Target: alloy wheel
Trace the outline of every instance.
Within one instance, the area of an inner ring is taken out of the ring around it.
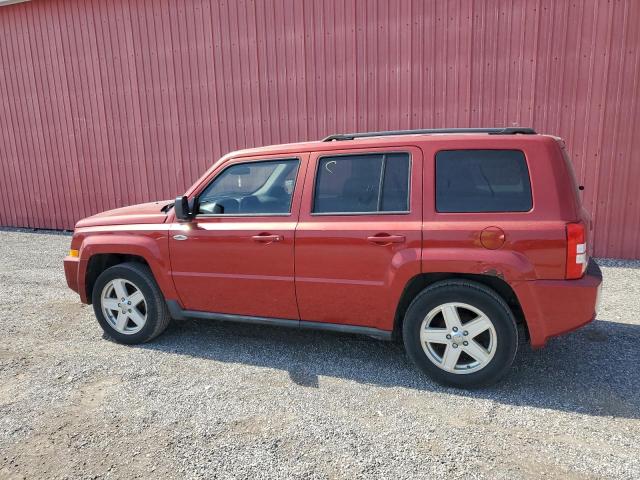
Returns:
[[[104,286],[101,296],[101,305],[105,318],[113,329],[122,334],[132,335],[139,332],[145,325],[147,318],[147,305],[143,293],[135,284],[128,280],[120,278],[117,278],[110,281]]]
[[[442,304],[430,311],[423,320],[420,330],[420,341],[423,349],[430,361],[443,370],[457,374],[467,374],[479,371],[490,363],[496,351],[497,345],[497,335],[493,324],[488,316],[477,308],[467,304],[455,302]]]

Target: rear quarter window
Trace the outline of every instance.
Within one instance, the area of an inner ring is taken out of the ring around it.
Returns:
[[[521,150],[449,150],[436,153],[436,208],[437,212],[454,213],[512,212],[526,212],[532,209],[532,200],[530,178],[525,156]]]

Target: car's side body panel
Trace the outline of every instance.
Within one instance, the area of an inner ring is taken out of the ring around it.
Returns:
[[[171,273],[182,305],[190,310],[294,319],[298,319],[294,283],[294,235],[296,222],[288,218],[277,219],[265,218],[258,221],[254,218],[221,219],[217,218],[200,218],[186,226],[182,224],[172,224],[169,238],[172,268]],[[267,243],[260,243],[252,237],[262,235],[277,235],[281,240]]]
[[[566,224],[585,219],[571,189],[574,183],[566,169],[558,142],[554,138],[541,136],[523,138],[515,136],[508,138],[485,137],[483,141],[465,139],[425,142],[420,146],[424,149],[424,219],[422,271],[426,273],[441,272],[452,274],[477,274],[495,276],[505,281],[512,288],[524,313],[532,346],[541,347],[549,337],[575,328],[593,319],[595,312],[595,301],[585,301],[585,296],[595,299],[600,282],[589,276],[580,281],[564,280],[566,256]],[[435,197],[435,158],[438,151],[458,149],[515,149],[524,152],[530,175],[533,203],[533,208],[529,212],[509,213],[441,213],[437,211]],[[501,231],[503,243],[496,249],[485,248],[481,237],[485,229]],[[570,315],[556,292],[563,292],[573,309]]]
[[[67,273],[67,282],[75,285],[82,301],[87,304],[91,301],[90,295],[85,288],[89,261],[94,255],[105,254],[134,255],[143,258],[151,269],[158,284],[166,298],[178,298],[172,281],[167,238],[169,225],[165,223],[153,224],[145,224],[90,226],[79,228],[75,231],[71,247],[79,249],[79,257],[65,259],[65,271],[69,269]]]
[[[318,161],[327,152],[319,152],[311,155],[302,201],[300,217],[296,232],[295,262],[296,278],[296,291],[301,320],[309,321],[358,325],[392,331],[395,312],[398,302],[407,283],[413,276],[420,273],[420,262],[422,234],[422,187],[420,179],[422,168],[422,154],[418,148],[411,146],[395,146],[393,152],[405,152],[410,154],[411,184],[409,189],[410,211],[406,213],[367,213],[355,214],[345,213],[313,214],[312,209],[316,172]],[[378,149],[350,149],[332,151],[330,155],[381,153]],[[373,243],[368,238],[386,235],[404,237],[399,243]]]
[[[241,216],[232,214],[198,215],[191,222],[171,223],[169,241],[173,279],[182,305],[187,310],[299,320],[294,281],[294,238],[307,166],[308,154],[289,154],[285,156],[273,155],[259,155],[255,157],[232,158],[218,165],[202,184],[202,189],[224,169],[233,164],[271,160],[296,159],[300,161],[292,196],[290,213]],[[278,237],[275,241],[265,242],[257,238],[266,235]]]
[[[69,286],[79,293],[83,302],[90,302],[86,290],[87,267],[93,254],[137,255],[148,263],[167,301],[189,311],[210,312],[218,318],[277,318],[313,324],[357,325],[382,331],[392,331],[399,301],[407,285],[416,275],[433,273],[486,275],[500,278],[512,288],[523,310],[533,346],[542,346],[548,338],[592,320],[600,281],[596,272],[588,272],[582,280],[564,280],[566,256],[566,223],[589,220],[571,189],[573,181],[562,157],[561,144],[553,137],[534,135],[447,134],[368,138],[350,141],[318,142],[273,146],[235,152],[215,163],[186,193],[192,199],[229,164],[255,159],[300,157],[301,164],[294,192],[291,215],[259,218],[251,217],[210,216],[183,223],[176,221],[173,212],[162,213],[160,203],[116,209],[78,222],[71,247],[80,250],[79,257],[65,258],[65,272]],[[530,174],[533,208],[523,213],[438,213],[435,198],[435,158],[438,151],[458,149],[513,149],[523,151]],[[410,151],[412,166],[409,214],[314,215],[311,210],[317,161],[323,156],[376,151]],[[404,237],[404,242],[381,245],[371,244],[367,237],[388,234]],[[250,237],[264,232],[283,236],[283,242],[256,245]],[[186,235],[187,241],[175,240],[174,235]]]
[[[465,269],[472,273],[482,273],[477,270],[501,271],[500,262],[507,262],[502,273],[509,281],[527,279],[564,279],[566,252],[565,226],[567,222],[577,221],[579,216],[576,205],[561,194],[568,184],[562,165],[557,163],[560,153],[555,141],[547,137],[536,137],[536,141],[528,141],[517,138],[497,139],[490,137],[483,141],[455,140],[426,142],[422,144],[425,158],[424,180],[424,237],[423,272],[440,271],[443,265],[432,265],[440,258],[447,263],[459,264],[467,257],[470,261]],[[523,151],[530,172],[533,207],[529,212],[453,213],[441,213],[437,211],[435,201],[435,157],[438,151],[458,149],[513,149]],[[489,250],[482,245],[480,237],[483,229],[496,227],[504,231],[504,243],[499,249]],[[447,271],[459,271],[455,268]]]

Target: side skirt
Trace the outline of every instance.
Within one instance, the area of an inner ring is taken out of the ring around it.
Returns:
[[[264,317],[259,317],[211,312],[196,311],[186,310],[182,309],[176,300],[167,300],[167,304],[171,317],[177,320],[196,319],[226,321],[238,323],[244,323],[273,326],[328,331],[353,334],[364,335],[383,340],[392,340],[392,332],[369,327],[319,322],[314,322]]]

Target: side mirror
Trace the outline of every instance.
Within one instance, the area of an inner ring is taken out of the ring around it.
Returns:
[[[187,221],[193,219],[193,212],[192,208],[189,204],[189,199],[185,196],[180,196],[175,199],[174,207],[176,218],[180,220]]]

